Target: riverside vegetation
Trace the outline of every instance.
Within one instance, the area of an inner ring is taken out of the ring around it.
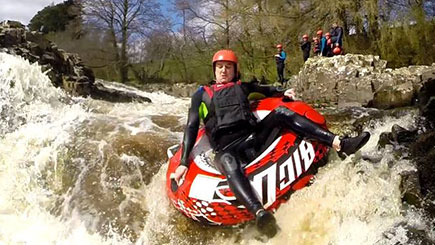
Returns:
[[[282,43],[288,55],[285,74],[287,78],[298,73],[303,64],[298,38],[305,32],[312,36],[319,27],[327,32],[334,21],[344,28],[344,49],[345,53],[374,54],[387,61],[390,69],[410,65],[431,65],[435,60],[435,47],[432,42],[435,26],[432,1],[405,1],[401,0],[380,2],[376,0],[362,1],[305,0],[291,1],[237,0],[176,0],[166,6],[167,12],[155,0],[123,1],[69,0],[60,4],[47,7],[36,14],[29,24],[30,30],[43,30],[48,38],[67,51],[79,54],[85,64],[93,68],[96,77],[108,80],[115,80],[125,83],[143,84],[153,82],[175,83],[179,82],[188,83],[196,82],[205,83],[212,77],[209,60],[214,52],[222,48],[231,48],[239,55],[243,80],[249,80],[254,76],[267,82],[272,82],[277,80],[274,56],[276,43]]]

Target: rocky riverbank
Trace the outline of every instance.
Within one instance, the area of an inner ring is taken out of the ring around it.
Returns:
[[[32,63],[38,62],[42,69],[49,77],[55,87],[60,87],[75,96],[90,96],[96,99],[101,99],[116,102],[129,102],[133,101],[150,102],[149,98],[143,97],[125,92],[119,92],[102,86],[95,82],[95,77],[93,71],[84,65],[78,56],[75,54],[68,53],[61,49],[55,44],[45,38],[42,33],[26,30],[25,26],[18,22],[14,21],[4,21],[0,23],[0,52],[3,52],[20,56],[28,60]]]
[[[305,64],[294,81],[291,85],[296,87],[299,95],[306,101],[310,103],[329,103],[336,104],[340,107],[353,106],[375,107],[381,109],[387,109],[412,105],[416,103],[417,96],[424,85],[428,81],[435,78],[435,64],[428,66],[412,66],[395,69],[386,68],[387,62],[379,58],[379,56],[351,54],[347,54],[343,56],[335,56],[330,58],[320,57],[310,58]]]

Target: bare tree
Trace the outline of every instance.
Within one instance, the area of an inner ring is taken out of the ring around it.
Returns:
[[[178,7],[183,13],[184,17],[190,20],[191,24],[195,23],[196,26],[203,28],[205,33],[207,28],[210,30],[209,32],[214,32],[214,34],[219,34],[219,32],[223,33],[223,41],[225,47],[228,48],[230,47],[231,39],[231,26],[237,21],[238,15],[236,11],[234,11],[235,7],[235,0],[180,0],[182,1],[177,1]],[[218,32],[211,31],[214,27],[217,28]],[[219,39],[220,35],[217,35]]]
[[[128,79],[129,57],[128,58],[129,41],[132,39],[137,39],[146,34],[156,26],[158,21],[161,17],[159,5],[153,0],[83,0],[86,15],[89,21],[96,22],[100,27],[105,29],[110,34],[112,45],[115,51],[115,55],[114,59],[119,70],[121,82],[126,82]]]

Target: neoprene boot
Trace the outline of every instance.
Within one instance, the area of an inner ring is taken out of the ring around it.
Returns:
[[[261,209],[257,211],[256,220],[256,224],[257,228],[260,233],[264,234],[270,238],[274,237],[276,234],[278,230],[277,223],[276,225],[276,220],[272,213],[263,209]]]
[[[361,134],[355,137],[348,137],[346,136],[340,139],[340,151],[338,152],[345,153],[348,155],[350,155],[354,153],[364,146],[368,141],[370,138],[370,133],[368,132],[362,132]]]

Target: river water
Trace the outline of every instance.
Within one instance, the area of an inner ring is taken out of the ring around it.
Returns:
[[[38,65],[32,65],[20,58],[0,53],[0,244],[265,244],[408,244],[417,242],[409,237],[406,227],[411,226],[426,233],[431,239],[435,240],[435,232],[421,211],[403,204],[400,186],[400,172],[415,170],[413,164],[404,158],[398,158],[391,147],[377,151],[377,141],[381,132],[390,131],[391,126],[397,123],[404,127],[411,127],[416,114],[412,110],[398,117],[387,116],[370,121],[365,127],[374,135],[360,153],[343,161],[333,156],[327,165],[320,169],[313,184],[293,194],[290,200],[277,211],[276,216],[281,230],[275,238],[267,240],[257,233],[253,223],[244,224],[237,227],[208,227],[197,224],[184,217],[171,206],[165,194],[165,175],[167,167],[166,148],[180,142],[190,100],[186,98],[176,98],[161,92],[148,93],[124,86],[105,82],[106,86],[127,90],[149,97],[154,103],[113,103],[84,98],[72,98],[59,89],[53,87]],[[367,110],[361,109],[355,111],[355,117],[367,116]],[[362,160],[368,158],[378,158],[375,162]]]

